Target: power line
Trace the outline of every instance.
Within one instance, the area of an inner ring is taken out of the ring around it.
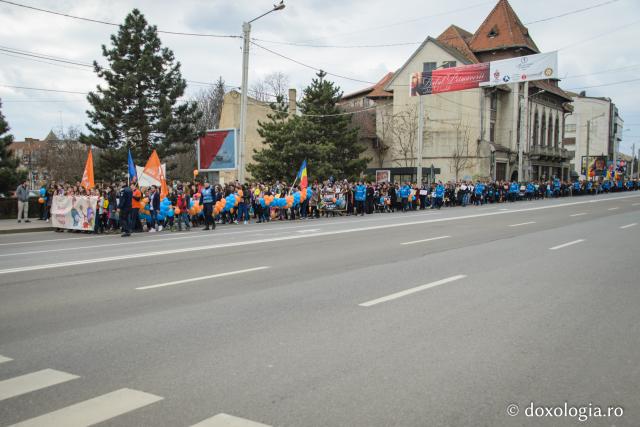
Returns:
[[[43,59],[51,61],[64,63],[84,67],[93,68],[93,65],[91,65],[70,60],[47,56],[17,49],[7,48],[9,47],[0,46],[0,51],[28,57]]]
[[[591,73],[582,74],[576,75],[569,75],[563,78],[563,80],[566,79],[574,78],[583,77],[594,75],[607,73],[609,72],[618,71],[640,67],[640,64],[634,64],[636,65],[631,65],[622,67],[603,70]]]
[[[366,81],[337,74],[325,71],[321,69],[304,63],[295,59],[289,57],[277,52],[263,46],[252,41],[251,44],[252,44],[266,51],[282,58],[290,61],[307,68],[317,71],[322,71],[329,75],[340,78],[357,82],[371,84],[375,84],[375,82]]]
[[[404,42],[380,44],[347,45],[325,44],[316,44],[305,42],[294,42],[267,40],[255,38],[254,40],[262,42],[282,45],[286,45],[302,47],[321,48],[339,48],[343,49],[354,48],[373,48],[396,47],[421,44],[421,41],[411,42]],[[473,8],[486,5],[487,3],[479,3],[465,8],[433,15],[426,16],[398,22],[391,24],[350,32],[337,34],[340,35],[347,35],[387,28],[408,23],[419,21],[425,19],[462,11],[466,11]],[[545,22],[576,14],[608,5],[621,0],[609,0],[591,6],[574,10],[560,14],[524,23],[524,25],[532,25],[538,23]],[[456,36],[451,37],[446,37],[438,40],[443,41],[459,38]],[[488,2],[491,4],[494,2]]]
[[[598,35],[581,40],[562,47],[556,50],[560,51],[567,49],[589,41],[601,38],[610,35],[614,33],[625,29],[631,27],[640,23],[640,20],[637,20],[622,26],[619,26],[614,29],[607,32],[598,34]]]
[[[608,86],[616,85],[640,81],[640,77],[635,79],[628,80],[622,81],[612,82],[598,85],[586,86],[568,89],[569,90],[576,90],[594,88]]]
[[[618,0],[610,0],[602,3],[579,9],[553,16],[525,23],[525,25],[530,25],[542,22],[545,22],[556,19],[575,14],[590,10],[611,4],[620,1]]]
[[[112,26],[120,26],[120,24],[101,20],[77,16],[69,14],[22,4],[6,0],[0,0],[0,2],[14,6],[36,11],[55,15],[78,20]],[[158,33],[186,36],[206,37],[217,38],[242,38],[242,36],[236,35],[224,35],[212,34],[192,33],[171,31],[161,30],[157,30]]]
[[[73,91],[63,90],[51,89],[41,88],[27,87],[23,86],[19,86],[0,84],[0,87],[3,87],[17,89],[29,90],[40,91],[51,92],[64,93],[75,94],[84,95],[88,95],[88,93],[86,92]]]

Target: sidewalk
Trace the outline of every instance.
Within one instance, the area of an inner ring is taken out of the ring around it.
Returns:
[[[50,222],[41,221],[36,218],[31,218],[29,223],[22,222],[18,223],[16,219],[10,219],[0,220],[0,234],[8,234],[28,232],[43,231],[49,231],[54,230]]]

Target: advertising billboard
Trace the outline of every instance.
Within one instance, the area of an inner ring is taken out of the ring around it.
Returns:
[[[607,156],[597,155],[593,156],[589,155],[589,174],[588,176],[592,177],[597,176],[602,176],[606,173],[608,160]],[[588,175],[586,173],[587,167],[587,163],[586,156],[582,156],[581,161],[581,170],[583,175]]]
[[[421,73],[419,72],[411,74],[410,91],[411,96],[425,95],[439,93],[450,92],[478,88],[481,83],[489,80],[489,63],[481,63],[441,69]]]
[[[200,137],[197,142],[197,147],[198,169],[201,171],[211,171],[232,170],[237,168],[237,129],[221,129],[217,130],[207,131],[204,136]]]
[[[490,81],[485,85],[490,86],[539,80],[554,79],[558,79],[558,60],[557,51],[552,52],[543,53],[490,62]]]

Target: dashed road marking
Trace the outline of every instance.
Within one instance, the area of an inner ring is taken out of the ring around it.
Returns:
[[[468,277],[465,275],[457,275],[447,278],[443,279],[427,284],[405,290],[359,304],[359,306],[366,307],[370,307],[382,303],[390,301],[418,292],[438,286],[456,281]]]

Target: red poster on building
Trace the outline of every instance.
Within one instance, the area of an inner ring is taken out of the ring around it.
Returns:
[[[489,63],[480,63],[450,68],[446,68],[422,73],[413,73],[411,81],[411,96],[423,95],[464,90],[478,88],[481,83],[489,81]]]

